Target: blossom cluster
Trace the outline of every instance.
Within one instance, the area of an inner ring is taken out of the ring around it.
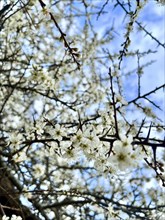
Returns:
[[[137,167],[140,162],[146,156],[143,150],[139,147],[133,144],[133,134],[129,133],[124,133],[120,129],[119,138],[113,138],[113,129],[110,131],[104,127],[109,126],[113,126],[112,118],[105,114],[102,114],[99,122],[95,124],[91,124],[83,125],[81,129],[76,130],[76,128],[68,130],[64,125],[57,124],[53,125],[51,124],[47,124],[42,120],[36,121],[35,125],[29,130],[30,134],[26,134],[29,138],[33,140],[37,135],[39,139],[44,137],[51,141],[48,142],[49,147],[44,147],[43,151],[45,156],[51,157],[56,154],[59,158],[68,159],[68,163],[73,162],[80,161],[82,154],[88,162],[92,161],[95,168],[99,171],[105,173],[115,173],[119,171],[123,171]],[[24,161],[28,159],[27,153],[25,148],[19,151],[22,145],[24,137],[23,134],[19,134],[13,133],[9,138],[8,142],[13,152],[17,151],[13,158],[15,162],[19,163]],[[33,166],[33,170],[35,178],[39,178],[43,176],[45,172],[45,166],[39,162]],[[39,149],[43,148],[42,145]],[[39,152],[41,156],[41,151],[39,151]]]
[[[18,216],[17,216],[13,214],[11,217],[11,218],[5,215],[3,215],[2,220],[22,220],[22,217]]]

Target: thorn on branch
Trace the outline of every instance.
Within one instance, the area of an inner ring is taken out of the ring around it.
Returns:
[[[140,5],[140,0],[136,0],[137,4],[137,7],[141,6]]]
[[[80,64],[78,60],[77,59],[80,55],[77,53],[73,52],[75,48],[72,48],[66,39],[66,34],[64,33],[63,32],[58,24],[56,20],[51,12],[48,12],[48,15],[49,13],[51,19],[54,23],[59,32],[60,32],[61,36],[60,35],[60,40],[62,40],[66,49],[68,49],[68,50],[74,61],[77,65],[77,67],[80,71]],[[40,4],[43,9],[47,6],[46,5],[42,0],[39,0]]]
[[[46,4],[41,0],[39,0],[40,3],[42,8],[46,7]]]
[[[114,114],[115,123],[116,137],[119,138],[119,132],[118,125],[117,114],[116,105],[115,98],[115,94],[113,88],[113,78],[111,72],[111,68],[109,68],[109,72],[108,73],[110,77],[110,88],[112,95],[112,99]]]

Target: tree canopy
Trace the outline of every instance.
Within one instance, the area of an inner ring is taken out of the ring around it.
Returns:
[[[163,191],[165,186],[165,97],[164,93],[165,83],[165,66],[164,62],[165,54],[165,30],[163,26],[165,22],[164,1],[128,0],[2,0],[0,11],[0,219],[5,220],[54,220],[69,220],[142,219],[148,220],[165,218],[165,203]]]

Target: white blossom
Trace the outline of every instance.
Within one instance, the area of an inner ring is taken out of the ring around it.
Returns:
[[[14,215],[12,215],[11,218],[11,220],[22,220],[22,217]]]
[[[48,131],[52,138],[57,140],[60,141],[61,141],[64,136],[66,136],[65,130],[64,129],[61,125],[57,124],[56,123],[55,127],[50,127],[49,126]]]
[[[12,150],[15,150],[19,148],[19,146],[21,143],[23,137],[22,136],[20,133],[11,133],[9,137],[9,143],[11,146],[11,147],[15,148]]]
[[[78,131],[71,139],[72,142],[74,146],[78,146],[85,141],[84,133],[80,130],[78,130]]]
[[[108,209],[108,220],[114,220],[118,218],[118,213],[119,215],[118,211],[114,210],[114,209],[111,204],[110,206],[109,204]]]
[[[2,220],[10,220],[8,219],[10,218],[5,215],[3,215]]]
[[[34,174],[35,178],[39,178],[44,175],[45,171],[45,166],[41,164],[36,164],[33,166]]]
[[[32,132],[36,132],[38,135],[42,135],[44,133],[44,129],[46,124],[47,123],[42,120],[37,120],[35,123],[35,124],[31,129]]]
[[[23,189],[24,194],[23,192],[23,194],[26,198],[31,199],[32,197],[32,193],[28,191],[27,187],[25,186]]]
[[[27,159],[27,156],[25,151],[20,151],[22,152],[17,152],[19,153],[15,154],[13,158],[16,163],[21,162]]]
[[[133,152],[132,148],[129,144],[129,140],[128,143],[126,140],[124,143],[121,141],[115,141],[117,142],[114,146],[113,151],[114,149],[114,155],[110,156],[109,159],[112,163],[116,164],[116,165],[119,169],[120,170],[122,171],[128,168],[132,168],[133,163],[133,159],[132,161],[131,156]]]

